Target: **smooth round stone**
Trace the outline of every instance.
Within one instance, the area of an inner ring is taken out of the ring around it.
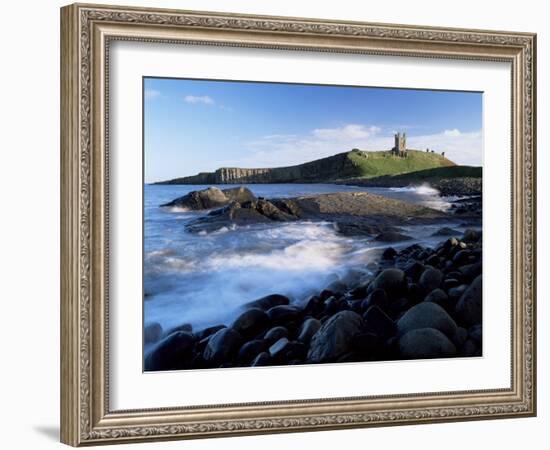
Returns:
[[[185,368],[190,359],[195,341],[193,334],[183,332],[176,332],[162,339],[151,351],[145,359],[145,371],[170,370],[176,370]]]
[[[255,336],[259,333],[266,329],[269,323],[269,318],[266,312],[259,308],[251,308],[242,313],[232,324],[232,328],[236,331],[240,333],[243,337],[248,338]]]
[[[399,320],[397,326],[399,334],[403,335],[412,330],[424,328],[433,328],[439,330],[447,336],[451,337],[455,335],[457,327],[456,323],[446,311],[440,306],[432,302],[421,302],[408,310]]]
[[[394,268],[389,268],[382,271],[371,284],[371,289],[383,289],[390,298],[398,298],[407,292],[407,282],[405,274],[402,270]]]
[[[443,273],[439,270],[434,268],[428,267],[422,274],[419,280],[419,286],[426,292],[430,292],[437,288],[439,288],[442,282],[444,277]]]
[[[205,361],[219,363],[223,363],[227,362],[233,358],[239,349],[243,339],[239,333],[231,328],[225,328],[216,332],[209,340],[203,353],[203,357]]]
[[[455,311],[458,319],[467,325],[473,325],[481,323],[482,319],[482,277],[481,275],[477,277],[463,294],[457,304]]]
[[[363,320],[358,314],[351,311],[341,311],[328,319],[313,337],[310,344],[310,348],[307,357],[309,361],[315,363],[335,360],[339,357],[348,352],[353,338],[361,329],[363,325]]]
[[[399,352],[402,357],[414,359],[428,358],[451,357],[456,355],[456,346],[440,331],[433,328],[420,328],[409,331],[400,338],[398,344]]]

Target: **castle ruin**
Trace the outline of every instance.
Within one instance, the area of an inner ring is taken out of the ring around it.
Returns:
[[[395,144],[391,151],[393,155],[401,157],[406,157],[407,155],[406,140],[406,134],[404,133],[401,135],[399,132],[394,135],[395,143]]]

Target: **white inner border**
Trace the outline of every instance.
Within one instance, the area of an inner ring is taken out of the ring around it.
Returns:
[[[511,160],[510,156],[511,78],[510,64],[504,63],[361,55],[113,41],[110,50],[110,272],[109,324],[110,360],[110,410],[253,402],[504,388],[510,387],[511,335]],[[484,193],[484,356],[480,358],[392,362],[357,363],[246,369],[227,369],[150,373],[142,373],[142,76],[154,76],[291,82],[484,91],[484,162],[483,171]]]

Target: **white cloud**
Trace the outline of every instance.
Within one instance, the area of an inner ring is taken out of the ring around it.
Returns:
[[[211,97],[207,96],[200,96],[188,95],[184,97],[184,101],[191,104],[200,104],[211,105],[215,104],[215,102]]]
[[[151,89],[145,89],[144,92],[144,96],[146,100],[149,100],[157,98],[161,96],[161,92],[157,90]]]
[[[366,139],[380,132],[380,128],[375,126],[365,127],[364,125],[354,124],[349,124],[339,128],[332,128],[316,129],[311,132],[313,136],[322,140],[329,140],[338,141],[352,139]]]
[[[319,128],[303,135],[289,134],[280,134],[264,136],[256,140],[244,144],[244,148],[249,150],[242,158],[225,161],[218,161],[219,166],[248,167],[278,167],[298,164],[358,148],[364,150],[390,150],[394,145],[393,134],[382,133],[381,128],[373,125],[347,124],[337,128]],[[457,129],[453,129],[434,134],[408,137],[407,144],[408,148],[423,150],[429,148],[437,152],[445,152],[447,157],[458,164],[469,165],[482,165],[482,131],[472,132],[461,132]]]
[[[461,136],[461,133],[457,128],[450,130],[444,130],[443,135],[449,137],[456,137]]]

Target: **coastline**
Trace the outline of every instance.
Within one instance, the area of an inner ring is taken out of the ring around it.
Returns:
[[[281,199],[252,197],[241,188],[231,188],[235,198],[228,198],[224,191],[214,189],[205,197],[186,197],[182,205],[206,211],[195,221],[205,221],[208,226],[217,221],[216,228],[201,228],[207,235],[230,223],[246,227],[261,220],[279,227],[286,221],[308,219],[329,220],[340,234],[381,242],[382,249],[376,261],[369,264],[366,272],[351,271],[334,278],[328,285],[317,285],[316,293],[303,302],[297,302],[277,290],[242,307],[238,316],[229,321],[195,330],[190,323],[182,323],[165,331],[159,323],[150,322],[146,324],[144,336],[147,347],[145,358],[146,370],[200,369],[218,367],[307,364],[334,362],[465,356],[481,355],[481,232],[473,229],[463,232],[447,227],[440,228],[433,236],[434,245],[407,244],[408,237],[400,227],[404,224],[442,224],[451,219],[480,227],[481,200],[456,200],[448,214],[371,194],[340,193]],[[244,211],[246,222],[239,222],[239,215]],[[209,202],[213,200],[220,202],[214,208]]]

